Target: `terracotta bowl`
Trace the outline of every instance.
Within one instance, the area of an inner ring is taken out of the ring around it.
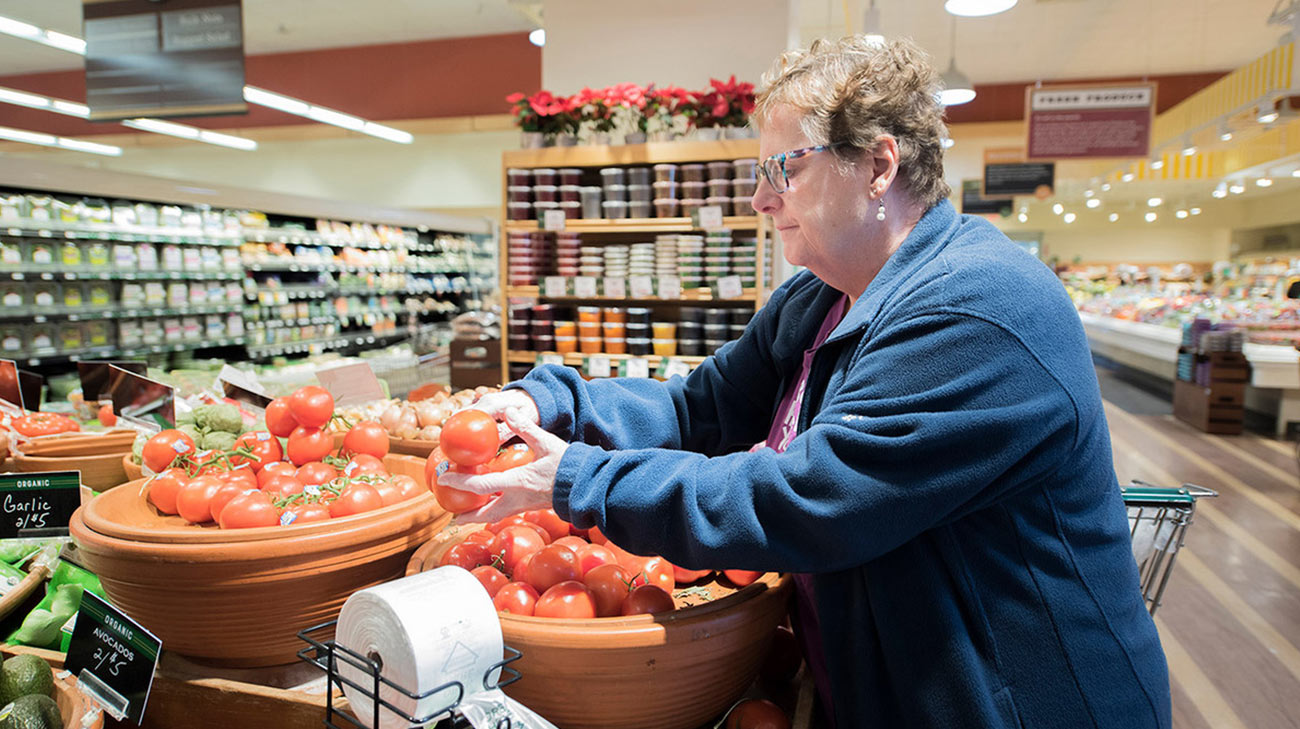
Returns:
[[[748,689],[759,672],[774,630],[785,615],[793,581],[790,576],[769,573],[750,586],[736,590],[711,581],[702,585],[715,599],[692,606],[678,597],[679,610],[667,614],[581,620],[537,618],[500,614],[504,642],[523,654],[513,665],[523,676],[504,691],[564,729],[695,729],[721,714]],[[451,527],[417,550],[407,567],[407,575],[436,567],[442,552],[474,529]]]
[[[127,453],[123,457],[122,461],[123,465],[123,469],[126,475],[127,481],[134,481],[144,477],[142,466],[133,462],[131,453]]]
[[[86,566],[97,574],[112,601],[160,637],[169,651],[218,665],[248,667],[291,664],[304,644],[295,637],[299,630],[336,618],[344,601],[353,591],[401,577],[411,553],[450,520],[429,493],[364,514],[299,526],[235,530],[185,524],[179,517],[162,515],[145,502],[141,480],[98,496],[75,513],[69,526]],[[423,461],[405,455],[385,458],[389,471],[423,479]]]
[[[77,470],[81,472],[81,480],[84,485],[99,491],[113,488],[128,481],[123,465],[122,453],[113,453],[101,455],[52,457],[40,456],[27,456],[14,453],[12,459],[15,470],[22,472],[37,472]]]
[[[430,453],[438,446],[439,442],[435,440],[403,439],[389,435],[390,452],[394,453],[411,455],[427,458]]]

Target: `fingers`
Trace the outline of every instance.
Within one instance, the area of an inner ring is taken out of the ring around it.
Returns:
[[[439,476],[438,481],[440,485],[482,495],[493,494],[512,487],[518,487],[522,479],[518,473],[505,472],[476,475],[466,474],[449,471]],[[516,472],[520,469],[511,469],[512,472]],[[526,465],[519,468],[527,468]]]
[[[479,509],[457,515],[456,519],[463,522],[478,523],[492,523],[529,510],[551,507],[551,503],[531,494],[516,492],[510,492],[492,500]]]

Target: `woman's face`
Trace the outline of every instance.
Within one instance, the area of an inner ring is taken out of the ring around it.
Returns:
[[[868,188],[873,176],[869,164],[854,161],[850,166],[838,161],[830,150],[813,153],[787,162],[788,185],[784,193],[778,194],[761,176],[752,199],[754,210],[772,216],[774,227],[780,232],[785,257],[791,264],[804,266],[829,283],[835,283],[837,268],[843,268],[846,262],[863,256],[870,227],[875,221]],[[810,147],[814,144],[799,128],[797,112],[785,105],[772,111],[760,131],[760,162],[772,155]]]

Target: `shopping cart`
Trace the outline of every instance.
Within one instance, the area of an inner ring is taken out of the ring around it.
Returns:
[[[1191,525],[1198,497],[1217,497],[1216,491],[1187,483],[1177,488],[1161,487],[1135,480],[1120,489],[1127,508],[1134,559],[1138,562],[1142,592],[1152,616],[1159,607],[1178,552],[1183,545],[1187,528]]]

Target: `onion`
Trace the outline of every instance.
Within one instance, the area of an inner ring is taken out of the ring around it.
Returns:
[[[398,438],[407,439],[414,439],[420,427],[415,411],[410,409],[404,409],[402,412],[395,430],[393,432]]]
[[[393,404],[383,411],[379,419],[381,424],[387,432],[393,433],[398,424],[403,409],[397,404]]]
[[[425,427],[433,425],[439,425],[440,421],[437,417],[441,408],[428,401],[418,401],[413,407],[420,427]]]
[[[417,437],[422,440],[435,441],[440,441],[441,427],[434,425],[421,428]]]

